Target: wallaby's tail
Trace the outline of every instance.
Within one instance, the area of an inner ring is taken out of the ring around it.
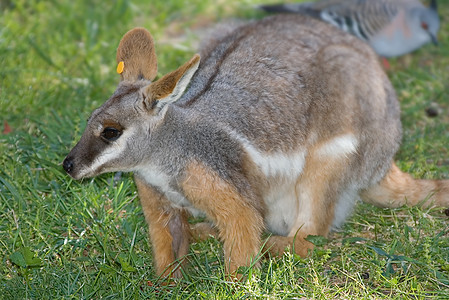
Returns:
[[[412,178],[409,174],[403,172],[393,163],[391,168],[383,180],[377,184],[361,192],[362,200],[377,206],[394,208],[404,205],[412,206],[421,204],[425,207],[433,206],[438,207],[449,207],[449,180],[420,180]]]

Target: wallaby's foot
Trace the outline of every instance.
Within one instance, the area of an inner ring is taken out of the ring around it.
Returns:
[[[291,251],[302,257],[306,257],[309,251],[314,249],[314,245],[307,241],[302,237],[298,236],[294,237],[272,236],[267,239],[263,249],[264,253],[270,253],[271,255],[281,257],[286,250]]]
[[[206,222],[202,222],[190,226],[191,233],[192,237],[195,241],[202,241],[206,240],[211,237],[217,239],[219,238],[217,229],[210,223]]]

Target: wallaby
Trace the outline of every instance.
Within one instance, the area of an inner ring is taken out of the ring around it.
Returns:
[[[313,245],[304,239],[309,235],[327,235],[331,229],[341,225],[359,198],[377,205],[389,207],[418,204],[425,200],[424,206],[449,206],[449,181],[415,180],[395,166],[393,159],[401,141],[401,129],[399,105],[392,86],[382,69],[373,50],[365,43],[320,21],[297,15],[279,15],[247,23],[205,46],[200,58],[198,54],[178,69],[155,81],[157,66],[154,42],[149,32],[142,28],[135,28],[124,35],[118,47],[116,59],[121,80],[111,98],[92,113],[82,137],[63,162],[64,168],[75,180],[108,172],[122,171],[133,172],[153,248],[156,271],[163,275],[181,276],[176,262],[188,253],[192,230],[187,220],[189,215],[205,215],[214,225],[202,224],[194,228],[194,234],[200,234],[199,230],[216,230],[223,243],[226,273],[234,275],[240,266],[248,266],[263,248],[275,254],[282,253],[289,246],[303,257]],[[265,229],[273,234],[264,244],[260,237]]]

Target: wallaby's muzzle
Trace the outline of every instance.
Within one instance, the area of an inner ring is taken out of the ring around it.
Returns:
[[[93,157],[98,157],[98,152],[94,151],[95,147],[92,147],[92,143],[86,142],[85,136],[67,155],[62,164],[64,170],[73,178],[78,180],[85,177],[98,175],[96,174],[91,174],[93,169],[98,169],[92,164],[93,160]]]
[[[66,157],[63,162],[63,167],[65,171],[69,174],[73,171],[74,167],[74,164],[72,159],[68,157]]]
[[[62,166],[63,164],[63,168],[72,178],[76,179],[80,179],[85,176],[80,176],[80,164],[77,164],[76,161],[73,156],[69,155],[64,159]]]

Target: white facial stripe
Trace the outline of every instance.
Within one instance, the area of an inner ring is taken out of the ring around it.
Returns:
[[[114,142],[113,142],[108,146],[98,155],[90,166],[84,166],[87,168],[80,170],[80,177],[88,176],[96,173],[99,168],[108,162],[123,156],[127,149],[127,143],[128,139],[134,135],[135,129],[130,128],[125,130],[124,130],[122,135]]]
[[[346,134],[344,135],[338,136],[325,143],[325,144],[318,149],[317,153],[319,156],[336,157],[347,156],[357,151],[358,141],[353,134]]]
[[[295,179],[301,174],[305,163],[305,158],[306,152],[302,151],[292,154],[276,153],[272,154],[262,153],[257,149],[245,138],[234,131],[231,131],[231,136],[237,139],[242,144],[252,160],[261,170],[266,177],[285,177]]]

